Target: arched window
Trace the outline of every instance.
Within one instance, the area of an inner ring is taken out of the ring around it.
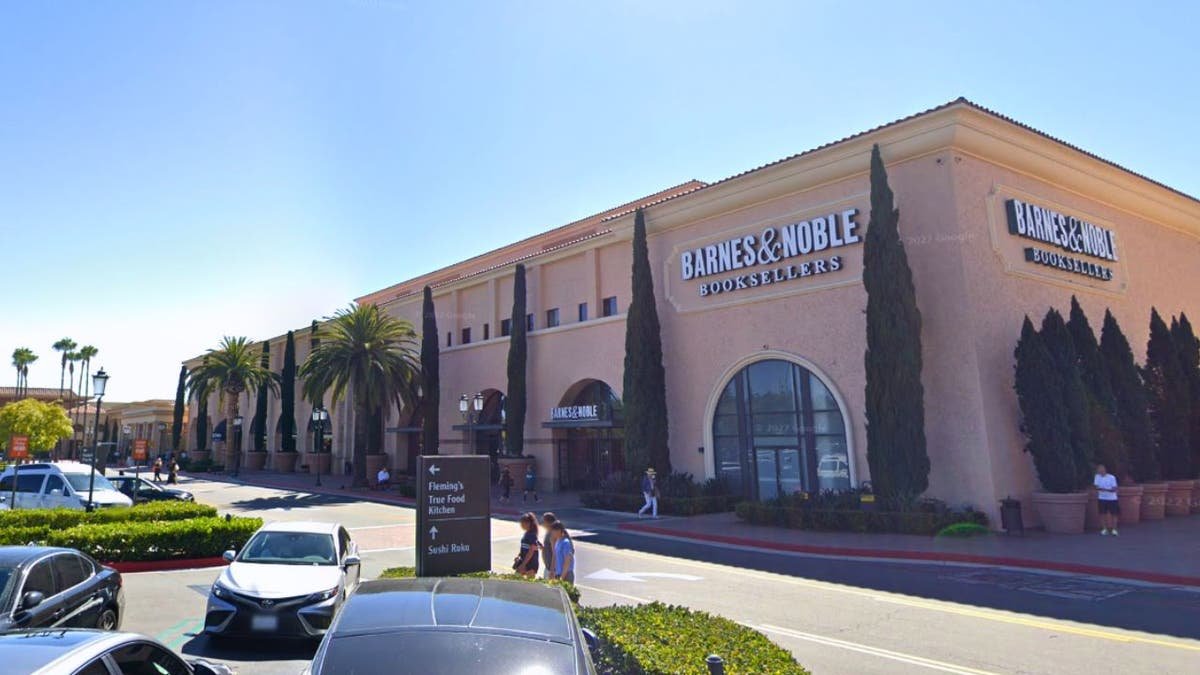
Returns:
[[[734,493],[753,499],[768,500],[801,491],[844,490],[850,487],[849,458],[844,418],[835,398],[822,381],[805,368],[788,361],[774,359],[755,362],[738,371],[727,384],[718,401],[713,420],[714,462],[716,473]]]

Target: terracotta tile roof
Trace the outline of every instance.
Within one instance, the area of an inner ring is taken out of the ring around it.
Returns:
[[[49,387],[51,388],[31,388],[23,389],[29,397],[41,399],[56,399],[60,396],[60,392],[58,388]],[[16,387],[0,387],[0,398],[6,398],[10,399],[14,397],[16,393]],[[72,396],[73,392],[65,389],[62,393],[63,398],[68,398]]]

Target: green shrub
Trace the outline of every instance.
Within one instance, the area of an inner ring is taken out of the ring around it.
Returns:
[[[728,495],[719,495],[715,496],[679,497],[659,497],[658,508],[660,514],[688,516],[709,513],[725,512],[733,510],[736,499]],[[637,512],[644,504],[644,498],[640,493],[636,495],[616,492],[593,491],[581,493],[580,498],[581,504],[587,507],[614,511]]]
[[[129,508],[113,507],[100,509],[91,513],[81,510],[61,509],[23,509],[0,511],[0,528],[45,526],[54,529],[63,529],[86,523],[100,524],[107,523],[160,521],[176,521],[197,518],[215,517],[218,513],[214,507],[193,502],[171,501],[161,501],[142,504]]]
[[[556,580],[548,580],[540,578],[532,578],[514,574],[497,574],[490,572],[475,572],[457,575],[466,578],[490,578],[551,584],[562,587],[572,602],[577,605],[580,598],[580,591],[571,582]],[[415,567],[405,566],[385,569],[378,578],[385,579],[393,579],[414,578],[416,574]]]
[[[982,527],[987,525],[986,514],[972,509],[958,510],[932,505],[907,512],[899,512],[782,505],[778,503],[745,501],[738,504],[735,508],[738,518],[750,524],[779,526],[794,529],[867,533],[892,533],[934,535],[951,525],[958,523],[973,523]]]
[[[595,632],[600,639],[599,668],[601,672],[641,675],[708,675],[705,656],[718,653],[725,661],[725,671],[728,675],[751,674],[804,675],[808,672],[798,664],[790,653],[772,642],[762,634],[723,617],[656,602],[637,606],[615,606],[603,608],[581,608],[578,613],[582,624]]]
[[[0,527],[0,545],[23,545],[43,541],[50,531],[51,528],[47,526],[30,526],[10,527]]]
[[[97,559],[106,562],[140,561],[214,557],[230,549],[240,549],[254,532],[263,525],[260,518],[232,518],[202,517],[172,521],[133,521],[78,525],[64,529],[52,529],[43,540],[46,545],[73,548],[83,551]]]
[[[940,537],[946,537],[967,538],[977,536],[985,536],[990,534],[990,530],[984,526],[973,522],[959,522],[945,527],[936,534]]]

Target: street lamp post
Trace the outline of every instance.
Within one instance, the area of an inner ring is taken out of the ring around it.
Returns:
[[[93,446],[89,477],[88,501],[86,509],[89,513],[94,510],[93,498],[94,486],[95,466],[98,453],[98,431],[102,398],[105,392],[107,381],[109,377],[102,367],[93,377],[93,391],[96,397],[97,405],[93,435]]]
[[[326,409],[319,404],[313,409],[311,418],[314,431],[314,459],[316,463],[316,481],[315,485],[318,487],[322,486],[321,479],[320,454],[323,449],[325,424],[329,417]]]
[[[239,476],[240,463],[242,446],[242,433],[243,417],[239,414],[233,418],[234,434],[234,448],[233,469],[232,476],[235,477]]]
[[[459,401],[459,411],[467,425],[467,430],[470,447],[470,454],[475,454],[476,444],[476,440],[474,436],[474,428],[481,416],[484,400],[482,393],[477,392],[470,398],[466,393],[462,394]]]

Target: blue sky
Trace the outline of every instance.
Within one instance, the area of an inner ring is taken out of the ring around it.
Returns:
[[[1200,55],[1194,33],[1200,12],[1182,3],[1143,10],[1129,3],[819,2],[406,2],[351,0],[77,2],[23,0],[0,5],[0,240],[4,273],[0,355],[28,345],[42,356],[30,373],[33,386],[57,386],[58,364],[49,344],[63,335],[98,346],[114,400],[172,396],[179,362],[233,333],[265,338],[330,313],[350,298],[691,178],[716,179],[924,109],[963,95],[1191,194],[1199,194],[1196,76]]]

